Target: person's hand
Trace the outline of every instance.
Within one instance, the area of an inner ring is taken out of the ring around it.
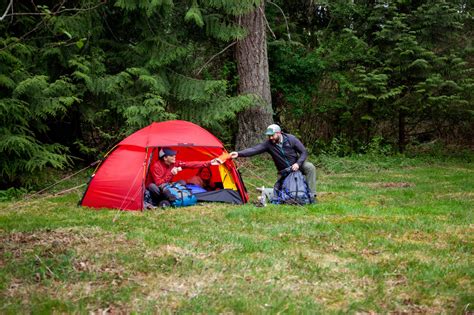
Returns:
[[[299,170],[299,166],[298,163],[296,163],[291,166],[292,171],[298,171]]]
[[[173,167],[171,170],[172,175],[176,175],[178,172],[182,170],[182,168],[180,167]]]
[[[231,151],[230,156],[233,160],[234,159],[238,157],[238,152],[234,152],[236,151],[232,152]]]
[[[222,161],[220,159],[216,158],[212,160],[211,161],[211,165],[221,165],[222,163]]]

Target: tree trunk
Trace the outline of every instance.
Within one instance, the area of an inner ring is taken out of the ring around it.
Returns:
[[[264,16],[264,0],[254,11],[238,17],[240,25],[248,30],[248,34],[246,38],[238,41],[236,47],[236,57],[239,80],[238,90],[239,94],[254,94],[261,98],[260,102],[254,106],[240,113],[238,117],[238,132],[236,142],[236,148],[239,150],[256,144],[264,139],[264,132],[267,126],[273,122],[272,116],[273,112],[271,102],[271,98],[267,52],[266,31]]]

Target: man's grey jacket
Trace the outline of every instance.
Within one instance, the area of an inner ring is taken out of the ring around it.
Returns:
[[[283,139],[282,147],[268,140],[255,146],[238,152],[238,157],[248,157],[267,152],[271,155],[276,167],[279,172],[287,168],[296,163],[301,167],[307,157],[307,151],[303,144],[294,136],[290,134],[282,133]]]

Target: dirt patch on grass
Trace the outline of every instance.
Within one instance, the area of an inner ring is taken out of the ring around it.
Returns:
[[[204,290],[214,284],[220,276],[210,270],[204,273],[191,271],[189,275],[180,274],[179,268],[182,262],[197,261],[208,259],[210,254],[195,252],[189,249],[170,244],[157,247],[150,247],[139,241],[128,239],[125,234],[115,234],[96,228],[89,229],[63,229],[25,233],[19,232],[0,236],[2,254],[9,250],[14,253],[6,263],[22,263],[35,259],[35,254],[46,263],[45,255],[54,256],[68,250],[74,252],[68,266],[69,273],[64,277],[40,277],[36,279],[27,278],[27,276],[11,278],[8,288],[3,293],[12,300],[21,301],[24,306],[30,305],[32,296],[42,296],[66,302],[78,303],[86,301],[88,311],[122,314],[145,309],[157,299],[162,299],[157,305],[170,309],[188,299],[198,295]],[[159,264],[170,264],[170,271],[163,273],[164,267]],[[56,273],[54,266],[50,266],[52,273]],[[174,270],[175,265],[178,270]]]
[[[317,197],[318,200],[321,201],[331,201],[337,199],[337,198],[349,195],[349,193],[347,192],[318,192]]]
[[[35,249],[41,248],[43,250],[50,251],[52,254],[64,251],[68,249],[75,249],[79,254],[94,253],[105,253],[116,252],[139,245],[135,242],[127,239],[124,234],[112,234],[97,228],[84,229],[66,228],[65,229],[49,230],[30,232],[17,232],[0,235],[0,254],[11,253],[13,258],[17,258],[31,252]]]
[[[190,276],[182,277],[178,277],[175,275],[168,276],[152,274],[147,273],[135,278],[135,281],[141,284],[143,293],[147,296],[147,299],[158,299],[161,297],[172,295],[189,298],[193,298],[197,296],[207,288],[213,287],[218,282],[222,282],[225,275],[209,271],[207,272],[194,274]]]
[[[61,297],[67,300],[70,293],[74,292],[74,296],[87,296],[89,292],[105,289],[109,286],[120,286],[126,281],[127,267],[122,265],[119,261],[111,257],[117,252],[126,253],[138,245],[134,242],[126,239],[124,235],[110,234],[98,228],[82,229],[67,228],[63,229],[28,232],[17,232],[0,235],[0,264],[8,267],[11,276],[6,295],[12,298],[19,298],[27,301],[31,295],[47,296],[56,298]],[[96,280],[84,282],[83,277]],[[15,266],[22,266],[16,269]]]
[[[309,250],[290,252],[284,255],[287,259],[286,267],[282,268],[282,272],[268,271],[269,282],[295,296],[301,296],[312,297],[317,303],[325,305],[329,309],[343,309],[349,305],[350,301],[361,299],[364,297],[367,290],[374,286],[374,281],[367,277],[361,277],[354,272],[349,266],[355,262],[354,258],[343,257],[333,253],[320,252],[308,249]],[[279,278],[275,278],[271,276],[277,274],[284,274]]]
[[[436,198],[439,199],[445,199],[464,200],[474,200],[474,192],[456,192],[454,193],[440,193],[436,195]]]
[[[173,257],[177,262],[185,258],[202,259],[200,260],[207,259],[216,255],[215,252],[208,253],[200,252],[196,252],[177,246],[170,244],[164,245],[156,249],[148,249],[143,251],[143,257],[151,260],[164,257]]]
[[[333,271],[338,273],[343,272],[348,272],[347,266],[355,260],[348,258],[344,258],[334,254],[328,253],[318,253],[311,251],[304,252],[304,256],[308,258],[308,263],[317,265],[323,268],[329,268]]]
[[[32,252],[36,249],[40,248],[45,251],[48,251],[52,254],[54,254],[87,242],[87,238],[81,233],[73,232],[69,230],[58,230],[52,231],[46,230],[48,231],[28,232],[16,232],[8,234],[4,234],[0,235],[0,259],[4,259],[6,253],[7,255],[13,259],[18,259]]]
[[[401,235],[393,235],[389,238],[399,243],[406,244],[422,245],[427,246],[427,248],[447,249],[449,246],[448,241],[451,236],[444,232],[438,232],[435,238],[432,233],[429,233],[417,230],[413,230],[405,232]]]
[[[181,267],[181,263],[198,262],[206,260],[215,253],[210,254],[197,252],[171,244],[153,248],[134,240],[128,240],[124,234],[114,234],[98,229],[77,230],[73,229],[62,229],[29,233],[19,232],[0,236],[1,255],[9,251],[14,253],[6,263],[22,263],[35,260],[35,254],[46,262],[43,254],[55,255],[64,250],[72,250],[73,254],[68,266],[69,273],[64,277],[54,277],[31,279],[24,275],[10,279],[8,288],[3,293],[12,300],[21,301],[24,306],[30,305],[30,296],[42,296],[67,302],[87,301],[88,311],[99,311],[109,313],[126,313],[148,307],[147,303],[154,304],[156,299],[162,299],[157,304],[168,309],[200,294],[223,276],[218,273],[210,271],[187,271]],[[50,266],[52,273],[56,273],[54,266]],[[114,301],[108,296],[114,296]]]
[[[446,229],[445,233],[448,235],[457,235],[457,236],[466,240],[474,241],[474,224],[468,224],[470,225],[462,226],[448,226]]]
[[[379,182],[375,183],[368,183],[364,185],[374,188],[406,188],[413,187],[417,186],[413,183],[409,182]]]
[[[77,232],[75,232],[71,229],[60,229],[58,230],[48,230],[32,232],[15,232],[7,234],[5,232],[0,235],[0,250],[11,249],[17,249],[19,246],[23,249],[39,246],[46,246],[50,245],[59,246],[61,245],[66,246],[70,246],[74,243],[81,243],[86,238]]]
[[[287,276],[280,279],[276,285],[289,294],[296,296],[306,297],[310,297],[316,302],[323,305],[329,310],[344,310],[354,301],[363,300],[368,292],[374,287],[374,281],[368,277],[360,277],[348,272],[339,274],[331,273],[326,275],[324,279],[316,280],[311,281],[303,277]]]
[[[418,297],[412,293],[413,288],[409,287],[407,289],[408,292],[401,292],[396,295],[393,299],[395,303],[395,309],[390,313],[397,314],[435,314],[452,313],[456,313],[448,310],[453,307],[453,299],[442,296],[443,297],[438,297],[433,301],[426,304],[422,304],[419,297]]]

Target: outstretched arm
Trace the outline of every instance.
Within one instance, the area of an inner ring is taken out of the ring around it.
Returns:
[[[183,162],[185,161],[180,161],[176,163],[177,168],[178,167],[180,167],[184,169],[187,168],[200,168],[207,167],[211,165],[211,161],[189,161]]]
[[[267,144],[268,143],[265,142],[261,143],[256,145],[256,146],[240,151],[236,152],[236,151],[230,153],[231,158],[244,157],[249,157],[260,154],[266,152],[267,152]]]

